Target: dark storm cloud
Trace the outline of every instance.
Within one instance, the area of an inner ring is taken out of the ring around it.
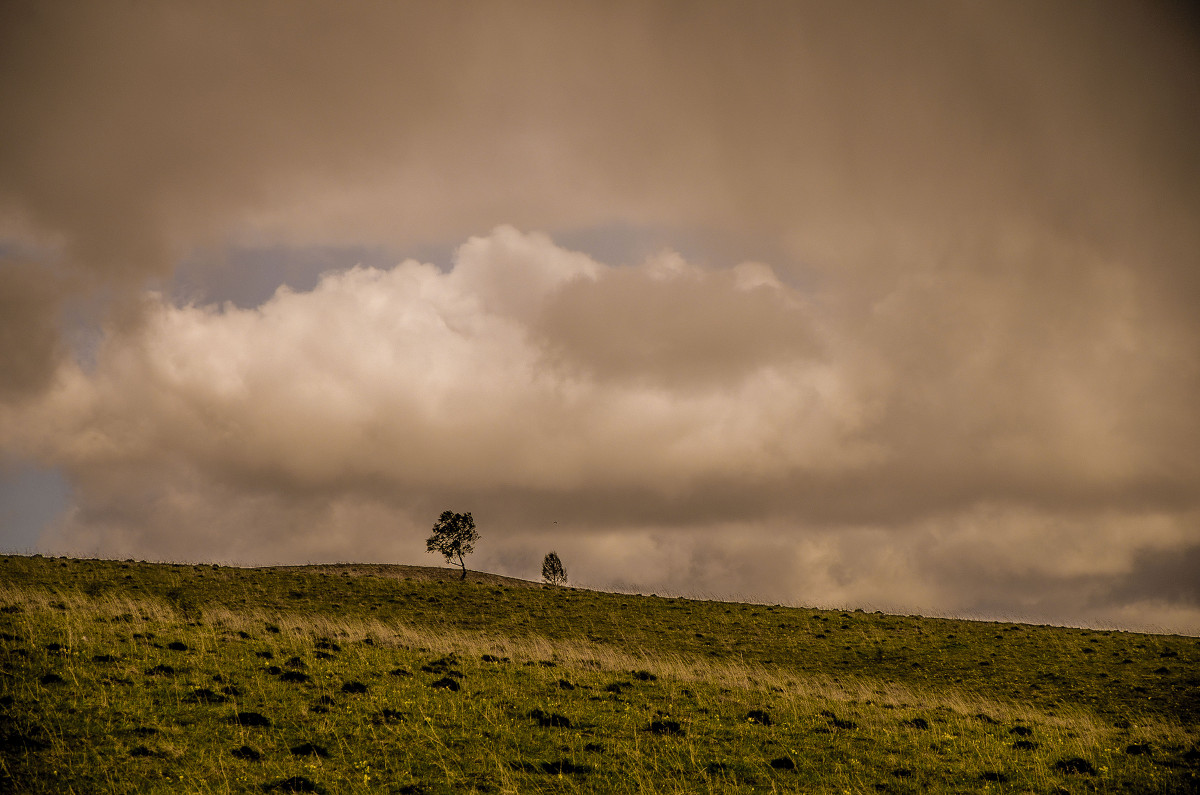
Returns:
[[[53,543],[201,557],[227,547],[231,557],[400,557],[443,503],[471,503],[493,523],[497,563],[511,571],[558,526],[598,582],[665,583],[685,591],[689,577],[711,579],[716,589],[817,601],[873,600],[936,609],[1059,599],[1066,581],[1095,583],[1093,595],[1064,605],[1062,615],[1084,615],[1154,558],[1196,546],[1200,375],[1200,155],[1200,47],[1183,10],[1160,4],[479,3],[342,5],[314,3],[5,4],[0,33],[0,251],[50,252],[0,267],[0,348],[4,377],[0,437],[8,450],[65,469],[78,494]],[[64,309],[99,294],[117,308],[79,364],[62,338]],[[440,251],[462,242],[455,259],[384,267],[374,253],[328,262],[333,273],[316,279],[321,252]],[[1131,592],[1117,613],[1197,623],[1171,594]],[[232,298],[230,306],[194,306],[140,293],[149,278],[189,295]],[[644,251],[620,261],[605,254],[615,236]],[[229,252],[299,252],[287,264]],[[769,566],[755,550],[778,544]]]
[[[443,88],[430,66],[435,51],[421,16],[394,10],[380,26],[325,5],[166,4],[146,6],[61,3],[6,5],[4,73],[4,194],[38,226],[63,235],[78,265],[116,275],[135,275],[170,268],[172,254],[214,233],[277,187],[297,188],[289,174],[344,170],[353,175],[358,152],[376,153],[390,131],[405,131],[420,124],[396,124],[396,105],[435,111]]]
[[[1190,546],[1186,548],[1167,551],[1144,551],[1136,557],[1131,570],[1112,590],[1110,598],[1115,603],[1152,599],[1193,607],[1200,605],[1200,579],[1196,576],[1200,569],[1200,546]]]
[[[818,4],[762,3],[743,8],[720,3],[370,5],[201,3],[127,7],[62,4],[8,5],[4,63],[4,194],[35,223],[66,240],[90,267],[118,270],[168,267],[170,251],[248,222],[297,236],[375,235],[464,234],[502,222],[549,227],[622,219],[650,225],[673,221],[787,235],[805,252],[852,263],[857,245],[877,255],[894,249],[906,233],[922,248],[943,248],[985,218],[1047,218],[1064,231],[1142,243],[1150,222],[1177,239],[1196,194],[1196,86],[1183,78],[1197,56],[1168,9],[1102,5],[1091,12],[1044,4],[994,8],[934,4],[838,9]]]
[[[44,270],[30,263],[7,261],[0,253],[0,362],[4,363],[0,375],[0,401],[37,396],[50,384],[64,352],[60,342],[56,320],[61,307],[55,278]]]

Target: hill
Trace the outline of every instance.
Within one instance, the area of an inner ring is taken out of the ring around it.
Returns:
[[[260,569],[0,556],[0,789],[23,792],[473,792],[846,791],[1183,792],[1200,790],[1200,639],[1181,637],[634,596],[559,588],[472,572],[465,583],[449,570],[399,566],[341,565]]]

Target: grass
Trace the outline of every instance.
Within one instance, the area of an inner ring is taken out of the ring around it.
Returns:
[[[71,793],[114,792],[788,792],[1200,792],[1200,640],[1193,638],[631,596],[546,587],[474,573],[466,583],[441,570],[407,567],[337,566],[258,569],[0,556],[0,791]]]

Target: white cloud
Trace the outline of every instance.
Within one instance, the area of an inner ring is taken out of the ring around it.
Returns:
[[[147,294],[141,324],[111,328],[91,369],[65,364],[45,401],[5,408],[0,420],[5,446],[65,469],[74,487],[75,507],[44,540],[53,551],[247,562],[298,562],[351,559],[426,562],[421,541],[431,518],[447,507],[475,512],[485,533],[476,564],[532,578],[544,550],[557,547],[577,583],[790,602],[1038,616],[1129,615],[1105,594],[1117,582],[1134,594],[1145,556],[1200,546],[1195,514],[1143,494],[1146,471],[1096,465],[1154,437],[1095,434],[1096,413],[1127,414],[1126,392],[1081,388],[1107,375],[1088,358],[1066,363],[1050,389],[1024,375],[997,383],[994,369],[1024,344],[1022,330],[996,328],[996,305],[965,275],[951,280],[974,322],[955,321],[974,338],[963,366],[943,366],[964,343],[908,318],[946,289],[935,280],[905,283],[876,311],[878,326],[852,331],[825,301],[786,286],[761,262],[708,270],[667,251],[637,266],[613,266],[556,246],[548,236],[503,227],[465,242],[448,270],[410,260],[389,269],[355,267],[327,273],[310,293],[281,289],[260,307],[177,305]],[[1085,332],[1109,326],[1090,315],[1076,321]],[[1042,395],[1069,401],[1072,411],[1039,404]],[[916,383],[903,368],[923,351]],[[911,335],[900,348],[887,332],[899,329]],[[1016,437],[1027,450],[1000,454]],[[985,400],[994,383],[1006,399]]]
[[[855,457],[840,444],[850,393],[826,364],[809,360],[811,341],[756,337],[755,317],[736,313],[740,301],[776,316],[762,321],[807,323],[800,300],[761,302],[757,293],[787,294],[776,282],[746,293],[726,274],[702,272],[678,259],[664,278],[660,257],[639,268],[613,268],[555,246],[548,238],[503,227],[465,243],[449,273],[411,260],[388,270],[357,267],[329,274],[308,294],[282,289],[261,307],[175,306],[153,295],[144,322],[132,333],[111,333],[92,373],[69,367],[29,428],[13,430],[50,458],[81,468],[178,456],[204,470],[240,472],[302,487],[329,487],[371,478],[408,490],[468,483],[475,488],[578,488],[596,485],[686,484],[697,478],[793,466],[835,467]],[[770,354],[748,362],[733,356],[703,383],[667,383],[617,377],[603,368],[658,367],[687,353],[702,367],[719,354],[691,341],[692,332],[714,324],[733,351],[764,349]],[[549,338],[540,318],[574,284],[574,309],[612,328],[617,341],[584,338],[605,329],[588,327],[572,345],[604,345],[604,361],[582,363],[578,351]],[[686,280],[687,288],[648,290],[666,279],[666,288]],[[729,304],[735,316],[717,316]]]

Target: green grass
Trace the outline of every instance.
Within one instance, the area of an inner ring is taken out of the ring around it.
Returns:
[[[308,785],[325,792],[1039,792],[1200,792],[1200,640],[1195,638],[656,598],[551,588],[475,573],[464,583],[448,572],[410,567],[349,566],[249,569],[8,556],[0,559],[0,792],[296,792]]]

